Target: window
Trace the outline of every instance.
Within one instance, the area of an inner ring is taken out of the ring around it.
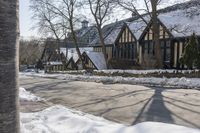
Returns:
[[[166,51],[166,56],[165,61],[170,61],[171,53],[170,52],[170,48],[167,48]]]
[[[133,44],[129,44],[128,43],[127,48],[128,53],[127,58],[130,59],[130,55],[131,51],[130,49],[130,45],[131,45]]]
[[[148,42],[145,42],[144,49],[145,51],[143,52],[148,53]]]
[[[123,49],[121,44],[120,49],[120,58],[123,58]]]
[[[128,53],[127,48],[127,44],[125,44],[124,47],[124,58],[127,59],[127,55]]]
[[[135,47],[136,46],[132,45],[132,59],[134,59],[135,53],[134,51]]]
[[[129,48],[130,55],[129,59],[132,59],[133,51],[132,52],[133,46],[133,44],[130,44],[130,50]]]
[[[166,47],[169,48],[170,48],[171,44],[170,45],[170,41],[166,41]]]
[[[152,40],[150,43],[149,41],[149,53],[152,54],[153,54],[153,50],[154,52],[153,48],[154,49]]]

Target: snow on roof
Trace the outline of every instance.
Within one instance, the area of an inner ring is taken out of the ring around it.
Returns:
[[[95,27],[93,26],[89,26],[91,27],[81,28],[81,29],[76,31],[76,35],[79,37],[82,37],[83,36],[93,28]]]
[[[118,34],[119,34],[124,23],[121,21],[122,22],[118,22],[112,23],[108,25],[104,26],[102,30],[103,30],[104,40],[106,45],[113,44],[114,44],[116,39],[117,39]],[[100,41],[99,36],[96,36],[96,37],[91,43],[92,46],[98,46],[100,45]]]
[[[137,19],[139,20],[135,20],[131,22],[126,22],[127,25],[137,40],[139,39],[147,25],[142,19]],[[150,18],[146,16],[146,17],[143,18],[145,19],[148,24],[150,20]]]
[[[117,39],[119,33],[120,33],[122,26],[118,27],[112,30],[112,31],[105,39],[105,44],[114,44],[116,39]]]
[[[103,53],[99,52],[86,52],[87,55],[97,68],[99,70],[103,70],[107,69],[106,64],[106,63]]]
[[[189,36],[194,32],[198,35],[200,35],[200,0],[185,0],[180,4],[176,4],[172,6],[167,7],[158,11],[160,12],[159,17],[160,21],[165,25],[175,38],[176,37],[184,37]],[[124,23],[125,22],[132,32],[136,38],[138,40],[142,34],[147,25],[147,24],[140,19],[132,17],[133,18],[126,19],[106,25],[103,28],[104,40],[106,45],[113,44],[116,40]],[[98,34],[98,32],[95,38],[91,41],[90,46],[99,46],[100,44],[100,40]],[[147,23],[150,21],[150,17],[145,16],[145,21],[146,19]],[[168,3],[168,2],[169,1],[165,2]]]
[[[194,33],[197,33],[195,34],[200,35],[200,1],[197,1],[199,4],[190,7],[186,9],[179,9],[175,11],[167,12],[168,13],[159,14],[158,18],[160,19],[160,20],[167,28],[172,34],[175,37],[182,37],[191,36],[193,32]]]
[[[76,48],[69,48],[67,53],[68,55],[67,56],[67,60],[70,60],[70,58],[73,58],[74,62],[77,62],[79,58],[78,54],[77,53]],[[81,47],[83,48],[79,48],[82,55],[83,52],[93,51],[93,48],[91,47]],[[66,48],[60,48],[60,51],[64,53],[65,57],[66,55]]]
[[[192,33],[197,33],[195,34],[200,35],[200,1],[193,0],[193,1],[188,2],[180,4],[175,5],[162,10],[158,16],[158,17],[163,24],[164,24],[174,37],[186,37],[192,35]],[[138,20],[134,20],[131,22],[126,22],[128,26],[136,38],[137,39],[139,39],[147,25],[146,24],[142,19],[136,19]],[[143,18],[148,22],[150,22],[150,18],[146,16]]]

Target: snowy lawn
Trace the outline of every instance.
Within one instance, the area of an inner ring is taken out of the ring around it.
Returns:
[[[194,70],[184,70],[168,69],[154,69],[150,70],[152,69],[148,70],[129,70],[113,69],[110,69],[106,70],[94,70],[94,73],[98,74],[100,73],[109,74],[111,75],[115,73],[122,74],[126,73],[129,74],[144,74],[142,75],[149,74],[154,74],[152,73],[156,74],[154,73],[158,74],[162,74],[166,73],[173,74],[181,73],[183,74],[198,73],[199,71],[198,69]],[[65,71],[65,72],[70,74],[71,73],[83,73],[86,71],[84,70],[74,70],[70,71]]]
[[[194,129],[176,125],[162,123],[154,122],[145,122],[132,126],[127,126],[109,121],[104,119],[100,117],[98,117],[78,111],[73,110],[60,105],[57,105],[50,107],[42,111],[33,113],[20,113],[21,133],[106,133],[160,133],[200,133],[200,129]],[[39,98],[36,96],[28,92],[23,88],[20,88],[20,100],[34,101],[37,102]]]
[[[186,77],[178,78],[167,78],[165,77],[161,78],[151,77],[143,78],[127,77],[117,76],[113,77],[105,76],[99,76],[81,75],[63,74],[54,74],[36,73],[20,73],[20,76],[33,76],[40,77],[53,78],[65,80],[82,81],[97,82],[110,83],[114,83],[133,84],[138,84],[142,85],[159,86],[172,87],[187,88],[191,88],[196,89],[200,88],[200,78],[184,78]]]
[[[21,133],[200,133],[200,130],[196,129],[188,128],[181,126],[176,125],[168,124],[153,122],[146,122],[138,124],[134,126],[130,126],[130,127],[124,125],[111,122],[104,119],[77,111],[71,110],[59,105],[58,105],[46,109],[40,112],[34,113],[21,113]]]

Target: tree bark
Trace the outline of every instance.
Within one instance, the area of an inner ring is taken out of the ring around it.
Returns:
[[[19,68],[18,61],[19,29],[18,24],[18,9],[19,11],[18,3],[19,5],[18,0],[0,0],[0,133],[19,133],[19,125],[18,104],[18,72]]]
[[[97,27],[98,29],[99,36],[100,38],[100,42],[102,46],[102,52],[103,52],[106,63],[106,67],[108,68],[108,58],[106,52],[106,48],[103,35],[101,27]]]
[[[163,66],[161,54],[161,48],[159,38],[159,26],[157,14],[157,7],[158,1],[156,0],[151,0],[152,10],[152,17],[153,31],[154,35],[153,36],[154,46],[156,47],[154,47],[156,62],[155,67],[158,68],[162,68]]]
[[[73,23],[71,19],[69,20],[70,22],[70,27],[72,36],[75,46],[77,53],[82,65],[83,69],[86,69],[86,67],[81,54],[80,50],[78,46],[78,43],[75,31],[74,30]]]

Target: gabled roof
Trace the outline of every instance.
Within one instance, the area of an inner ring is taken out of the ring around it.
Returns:
[[[69,48],[67,52],[67,60],[70,60],[70,58],[73,58],[74,62],[77,62],[79,58],[75,48]],[[93,48],[91,47],[82,47],[84,48],[79,48],[79,49],[82,55],[83,52],[92,51],[93,51]],[[66,55],[66,48],[60,48],[60,50],[63,54],[64,52],[65,57]]]
[[[99,52],[84,52],[89,58],[93,64],[98,70],[102,70],[107,69],[106,64],[106,63],[103,53]]]
[[[158,18],[160,21],[167,29],[173,37],[187,37],[191,35],[193,34],[191,33],[196,33],[196,35],[200,35],[200,1],[198,0],[191,0],[191,1],[179,4],[174,5],[161,10],[159,12]],[[137,39],[139,39],[147,26],[145,22],[140,19],[129,22],[126,23],[130,26],[129,27]],[[151,22],[150,18],[149,18],[145,16],[145,20],[150,23]]]
[[[66,64],[66,66],[69,70],[69,66],[71,63],[72,67],[71,65],[72,68],[70,69],[76,69],[76,67],[77,67],[73,58],[74,57],[71,57]]]
[[[79,47],[87,47],[92,41],[93,40],[95,39],[98,33],[97,34],[97,30],[95,26],[90,26],[88,27],[84,27],[75,31],[78,42]],[[67,40],[66,43],[67,41],[67,46],[70,47],[75,47],[74,42],[72,36],[71,32],[70,34],[69,32]],[[65,45],[64,47],[66,47]]]
[[[198,35],[200,35],[200,0],[191,0],[191,1],[179,4],[178,4],[159,10],[159,13],[158,18],[171,34],[175,37],[184,37],[189,36],[194,32]],[[105,42],[106,45],[112,44],[116,41],[117,37],[120,32],[120,28],[124,27],[123,26],[123,23],[126,23],[129,28],[137,40],[139,40],[143,32],[147,26],[147,24],[141,19],[137,17],[135,18],[130,18],[114,23],[112,23],[103,27],[103,30]],[[92,41],[91,46],[96,46],[100,45],[100,41],[98,35],[97,38],[96,38]],[[148,15],[143,15],[148,24],[150,21],[150,17],[146,16]]]
[[[114,44],[116,39],[117,39],[118,34],[120,33],[121,29],[122,28],[124,23],[121,21],[119,22],[111,23],[111,24],[104,26],[102,30],[103,30],[104,40],[106,45]],[[91,42],[90,46],[101,46],[100,43],[100,39],[98,34],[95,39]]]
[[[138,19],[136,20],[135,20],[131,22],[127,22],[126,21],[127,25],[131,31],[133,35],[134,35],[137,40],[139,40],[139,39],[142,34],[144,30],[147,26],[147,25],[142,19]],[[150,17],[146,16],[144,18],[147,23],[151,22],[150,21]]]
[[[80,30],[76,30],[76,33],[77,37],[82,37],[86,34],[91,30],[94,30],[92,29],[96,27],[92,26],[89,26],[89,27],[78,29]]]
[[[128,22],[124,22],[124,24],[121,29],[118,35],[117,34],[117,38],[115,40],[115,44],[119,43],[119,39],[121,38],[123,33],[126,28],[128,28],[129,31],[132,35],[135,42],[136,38],[132,32],[129,26]]]
[[[191,33],[196,33],[196,35],[200,35],[200,1],[198,0],[195,0],[191,1],[186,3],[188,4],[181,4],[182,6],[179,5],[179,8],[176,10],[169,11],[164,13],[160,13],[158,17],[163,24],[164,24],[174,37],[185,37],[190,36],[193,34]]]

